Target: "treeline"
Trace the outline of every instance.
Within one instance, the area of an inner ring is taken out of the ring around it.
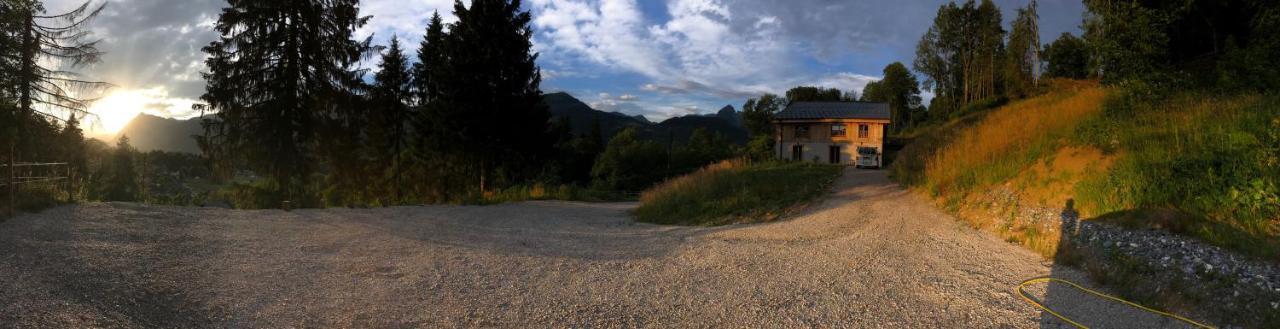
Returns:
[[[698,130],[689,142],[678,145],[641,140],[635,131],[625,131],[606,141],[599,128],[585,135],[572,135],[569,123],[551,119],[540,88],[541,76],[532,48],[529,12],[521,11],[519,1],[477,0],[467,6],[455,1],[453,12],[459,20],[446,25],[436,13],[420,38],[416,54],[404,54],[398,37],[392,37],[387,47],[373,46],[371,39],[353,40],[354,32],[372,18],[358,16],[358,0],[265,2],[231,1],[214,26],[222,37],[203,49],[208,55],[207,90],[198,109],[210,114],[204,123],[206,133],[198,141],[217,178],[232,184],[233,204],[246,207],[277,207],[287,200],[295,206],[351,206],[480,201],[504,191],[559,186],[607,192],[637,192],[661,180],[737,154],[737,149],[723,137]],[[380,63],[369,81],[359,61],[378,56]]]

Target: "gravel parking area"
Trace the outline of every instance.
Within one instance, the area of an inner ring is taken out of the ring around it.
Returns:
[[[1089,283],[1079,272],[1050,264],[1032,252],[967,227],[886,179],[881,171],[848,170],[831,197],[792,219],[775,223],[708,228],[659,226],[632,222],[626,213],[634,204],[535,202],[490,206],[441,206],[283,211],[169,207],[116,203],[67,206],[0,222],[0,327],[607,327],[874,327],[1057,328],[1063,324],[1037,311],[1014,295],[1013,286],[1030,277],[1052,275]],[[1038,288],[1039,299],[1061,307],[1096,327],[1166,327],[1160,319],[1055,287]]]

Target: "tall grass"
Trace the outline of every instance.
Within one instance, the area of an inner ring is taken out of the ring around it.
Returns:
[[[1241,95],[1217,96],[1188,92],[1157,102],[1135,102],[1122,94],[1107,102],[1108,115],[1085,126],[1091,132],[1082,136],[1085,142],[1113,149],[1124,155],[1108,174],[1084,180],[1076,188],[1082,208],[1096,214],[1119,213],[1124,216],[1107,216],[1125,225],[1147,227],[1157,226],[1193,236],[1214,244],[1268,258],[1280,258],[1280,150],[1280,96]],[[1141,215],[1150,209],[1175,210],[1179,215],[1161,220],[1144,219]]]
[[[1052,92],[1046,95],[1012,103],[989,114],[977,124],[960,132],[925,160],[923,171],[923,187],[936,196],[961,196],[977,187],[984,186],[1008,180],[1038,160],[1055,152],[1071,134],[1080,122],[1100,113],[1105,91],[1096,84],[1085,82],[1056,81]]]
[[[1163,229],[1197,238],[1222,247],[1265,258],[1280,259],[1280,95],[1235,94],[1225,95],[1193,91],[1175,92],[1156,97],[1122,88],[1109,90],[1088,82],[1055,81],[1048,94],[1006,105],[979,118],[947,124],[919,138],[923,145],[909,145],[892,167],[895,180],[922,189],[952,205],[963,205],[973,193],[1006,184],[1020,195],[1069,168],[1055,168],[1046,160],[1046,177],[1026,176],[1030,169],[1068,147],[1102,150],[1111,165],[1067,180],[1072,186],[1063,197],[1073,198],[1082,216],[1132,227]],[[1010,238],[1027,243],[1033,234],[1012,229]]]
[[[691,174],[675,178],[642,193],[640,199],[641,205],[633,213],[639,221],[662,224],[695,225],[721,225],[735,223],[761,222],[774,220],[798,208],[806,202],[825,194],[841,172],[842,167],[838,166],[807,163],[791,163],[775,162],[753,163],[743,160],[727,160],[703,168]]]

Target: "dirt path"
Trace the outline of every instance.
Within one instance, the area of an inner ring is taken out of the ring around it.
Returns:
[[[1055,328],[1061,326],[1013,296],[1012,287],[1023,279],[1050,274],[1080,280],[1080,273],[1050,265],[1031,252],[966,227],[888,181],[881,172],[849,170],[837,185],[835,195],[796,219],[771,224],[707,228],[669,227],[632,223],[625,212],[635,205],[535,202],[484,207],[440,206],[356,210],[244,211],[204,208],[154,207],[126,204],[89,204],[65,207],[0,223],[0,327],[880,327]],[[1099,327],[1163,326],[1150,317],[1051,288],[1040,297],[1067,308]]]

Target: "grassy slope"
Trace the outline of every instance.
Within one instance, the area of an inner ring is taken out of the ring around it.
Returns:
[[[738,223],[771,221],[826,193],[841,172],[841,167],[837,166],[802,163],[773,163],[751,164],[741,161],[727,161],[701,169],[694,173],[671,180],[642,193],[641,204],[634,213],[638,221],[662,224],[695,225],[720,225]]]
[[[1071,199],[1083,217],[1116,222],[1128,226],[1166,229],[1262,258],[1280,257],[1280,201],[1276,197],[1279,176],[1274,145],[1280,138],[1280,102],[1276,98],[1251,95],[1216,97],[1191,94],[1143,102],[1089,82],[1053,81],[1047,94],[1013,103],[975,117],[966,118],[927,131],[904,150],[891,169],[894,179],[927,192],[973,225],[1001,233],[1007,240],[1020,242],[1050,257],[1056,248],[1056,234],[1046,234],[1033,225],[1022,225],[991,217],[990,202],[992,191],[1010,191],[1021,203],[1060,210]]]

